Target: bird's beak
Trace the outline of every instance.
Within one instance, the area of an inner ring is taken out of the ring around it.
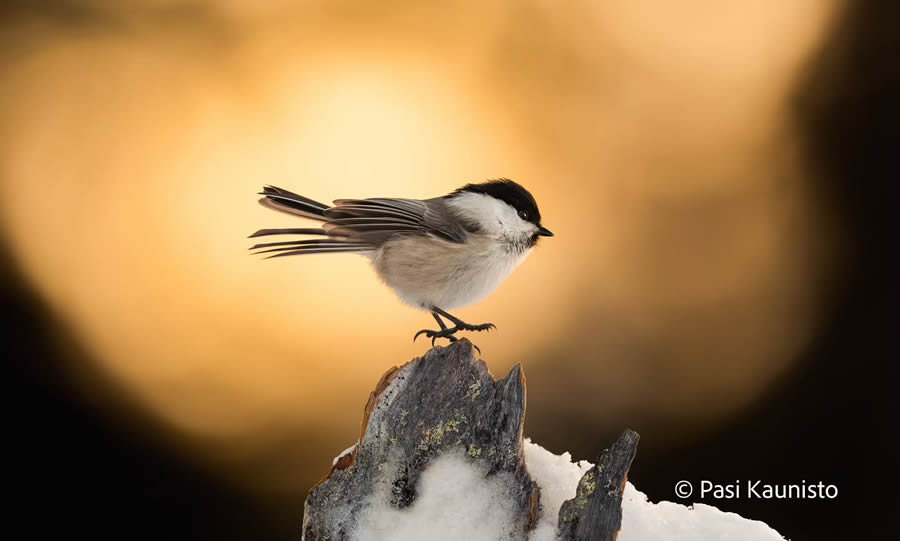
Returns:
[[[539,236],[553,237],[554,235],[551,231],[544,227],[540,227],[538,231]]]

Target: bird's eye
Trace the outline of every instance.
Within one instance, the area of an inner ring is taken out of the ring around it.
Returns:
[[[527,211],[523,210],[521,210],[518,212],[518,216],[522,219],[527,221],[528,219],[528,215]]]

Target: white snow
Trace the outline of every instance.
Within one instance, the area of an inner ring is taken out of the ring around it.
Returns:
[[[763,522],[746,519],[735,513],[723,512],[712,506],[701,504],[697,504],[691,507],[665,501],[654,504],[647,501],[646,495],[637,490],[631,483],[627,483],[623,497],[623,522],[618,541],[780,541],[785,541],[782,536]]]
[[[409,509],[395,510],[389,503],[390,487],[382,487],[375,499],[365,510],[360,518],[353,537],[355,541],[502,541],[522,539],[513,525],[514,513],[508,499],[510,476],[496,475],[489,478],[461,452],[445,455],[434,461],[421,475],[417,489],[417,499]]]
[[[571,455],[566,451],[561,455],[556,455],[536,444],[532,443],[527,437],[524,441],[524,454],[527,468],[533,480],[537,483],[541,490],[542,514],[536,527],[529,537],[530,541],[552,541],[555,537],[559,510],[563,502],[574,497],[577,485],[581,478],[593,465],[586,461],[580,461],[573,463]]]
[[[512,481],[509,475],[485,476],[484,471],[461,451],[441,456],[424,471],[417,486],[417,498],[411,507],[400,511],[390,506],[391,487],[386,483],[378,489],[361,515],[351,537],[357,541],[494,541],[521,540],[521,525],[514,524],[514,513],[508,497]],[[647,501],[647,497],[628,482],[623,496],[623,523],[617,541],[784,541],[783,537],[762,522],[750,520],[701,504],[691,507],[665,501],[655,504]],[[569,452],[557,456],[526,439],[524,446],[526,465],[531,476],[541,488],[542,514],[535,529],[528,535],[528,541],[554,541],[558,511],[564,500],[573,498],[579,478],[593,466],[585,461],[573,462]]]

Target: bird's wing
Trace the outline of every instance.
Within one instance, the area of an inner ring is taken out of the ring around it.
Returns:
[[[326,220],[322,227],[330,236],[343,236],[352,241],[360,241],[372,244],[380,244],[395,236],[415,234],[424,235],[433,235],[451,242],[462,243],[466,237],[466,231],[451,219],[443,202],[439,199],[421,200],[386,198],[375,198],[371,199],[342,199],[334,201],[334,206],[324,210]]]

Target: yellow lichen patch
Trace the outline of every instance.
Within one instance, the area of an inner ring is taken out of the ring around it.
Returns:
[[[476,381],[470,385],[466,394],[467,398],[476,399],[480,395],[481,383],[480,381]]]

